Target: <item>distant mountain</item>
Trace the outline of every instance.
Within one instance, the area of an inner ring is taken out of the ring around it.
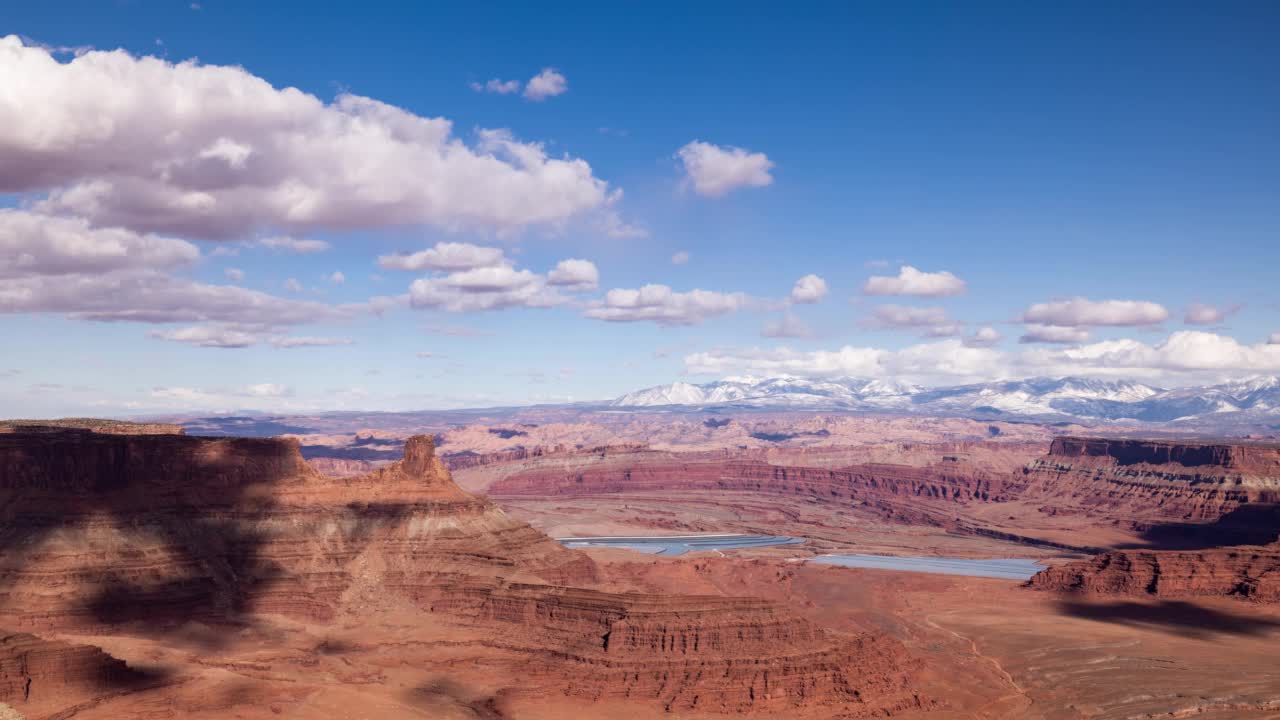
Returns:
[[[812,379],[790,376],[769,377],[732,377],[704,384],[678,382],[628,393],[607,404],[614,408],[643,408],[721,406],[768,409],[869,410],[989,417],[1010,416],[1080,418],[1099,420],[1131,420],[1160,423],[1195,420],[1211,416],[1215,419],[1280,420],[1280,377],[1262,377],[1210,386],[1163,389],[1128,380],[1105,380],[1079,377],[1041,378],[928,388],[901,382],[852,378]]]

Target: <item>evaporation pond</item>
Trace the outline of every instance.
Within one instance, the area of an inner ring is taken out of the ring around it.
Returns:
[[[1035,560],[1027,559],[969,559],[885,556],[853,554],[835,554],[812,558],[811,562],[853,567],[996,578],[1018,580],[1026,580],[1045,568]]]

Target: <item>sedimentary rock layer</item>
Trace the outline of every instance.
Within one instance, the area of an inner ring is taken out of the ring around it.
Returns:
[[[61,429],[0,435],[0,626],[91,632],[109,625],[155,635],[193,620],[213,624],[279,615],[321,622],[352,613],[411,605],[423,611],[422,620],[462,629],[459,641],[515,652],[531,661],[529,691],[592,698],[628,698],[665,707],[734,712],[840,706],[842,712],[920,704],[907,687],[910,663],[901,643],[874,635],[838,640],[773,604],[754,600],[617,594],[565,586],[595,582],[595,564],[455,485],[425,435],[408,439],[403,460],[367,474],[348,478],[325,478],[304,461],[292,440],[198,438],[178,435],[119,436]]]
[[[1197,551],[1127,551],[1104,553],[1088,559],[1044,570],[1029,580],[1028,586],[1037,590],[1135,596],[1146,595],[1173,598],[1204,596],[1233,597],[1269,603],[1280,603],[1280,545],[1259,547],[1246,546]]]
[[[140,686],[147,683],[147,676],[129,668],[126,663],[107,654],[97,647],[47,640],[28,634],[0,632],[0,701],[19,708],[69,694],[92,694]]]

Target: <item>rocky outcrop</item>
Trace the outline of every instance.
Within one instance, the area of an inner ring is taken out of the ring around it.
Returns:
[[[139,687],[149,684],[148,675],[130,669],[126,663],[107,654],[97,647],[45,640],[29,634],[16,634],[0,631],[0,701],[19,709],[29,705],[42,703],[53,698],[81,694],[92,694]]]
[[[1070,437],[1060,437],[1052,441],[1049,456],[1056,458],[1100,458],[1121,466],[1142,464],[1151,465],[1180,465],[1185,468],[1211,468],[1261,475],[1280,475],[1280,446],[1260,443],[1203,443],[1180,441]]]
[[[1074,562],[1041,571],[1028,582],[1028,586],[1037,590],[1135,596],[1146,595],[1171,598],[1206,596],[1232,597],[1267,603],[1280,603],[1280,544],[1260,547],[1246,546],[1197,551],[1124,551],[1104,553],[1082,561]]]
[[[567,472],[559,468],[538,468],[508,476],[490,487],[489,494],[496,497],[609,494],[661,491],[736,491],[813,497],[830,501],[847,501],[872,497],[923,498],[947,501],[998,500],[1019,489],[1018,479],[987,473],[971,466],[949,463],[922,467],[873,463],[844,469],[780,466],[761,461],[653,459],[624,457],[615,462],[600,463]]]
[[[278,615],[320,623],[412,606],[432,621],[463,629],[456,643],[498,648],[529,658],[529,692],[596,698],[625,698],[666,707],[732,712],[827,707],[884,709],[921,703],[907,687],[910,665],[903,645],[878,635],[839,640],[770,603],[746,599],[615,594],[578,587],[596,581],[594,563],[455,485],[427,435],[408,439],[402,460],[367,474],[344,478],[326,478],[303,460],[296,440],[204,438],[173,435],[120,436],[70,430],[0,434],[0,626],[28,629],[133,632],[159,636],[194,620],[214,626]]]
[[[875,708],[919,706],[923,701],[909,690],[910,671],[915,665],[900,642],[873,634],[837,639],[774,603],[746,598],[601,593],[589,590],[522,585],[463,589],[436,600],[433,607],[460,621],[490,627],[496,624],[513,630],[502,635],[506,643],[532,654],[553,653],[573,665],[575,680],[561,691],[593,700],[628,698],[659,702],[666,710],[731,712],[780,711],[817,706],[846,706],[846,713],[863,704]],[[520,627],[538,627],[545,634],[535,642],[516,631]]]
[[[1142,530],[1160,523],[1214,523],[1237,514],[1232,542],[1270,542],[1277,531],[1266,514],[1258,515],[1247,509],[1280,504],[1280,448],[1264,445],[1179,442],[1065,437],[1054,440],[1048,455],[1029,464],[1024,473],[1026,484],[1025,496],[1043,503],[1047,513],[1081,513],[1106,517]],[[1260,518],[1263,526],[1253,527],[1255,518]],[[1239,520],[1247,514],[1249,522]]]

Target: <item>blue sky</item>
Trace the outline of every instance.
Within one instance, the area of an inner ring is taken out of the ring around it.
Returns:
[[[0,362],[3,415],[120,414],[202,409],[409,409],[599,399],[651,384],[750,373],[877,375],[938,384],[1042,374],[1125,375],[1168,386],[1280,371],[1280,309],[1276,281],[1280,248],[1280,49],[1273,40],[1280,12],[1275,4],[1075,4],[1056,8],[1015,3],[660,4],[354,4],[348,6],[207,2],[38,3],[0,8],[0,36],[12,35],[0,69],[0,125],[0,250],[0,331],[13,340]],[[371,99],[410,118],[445,118],[462,159],[434,164],[440,138],[415,135],[411,152],[397,153],[360,133],[409,132],[385,111],[339,104],[345,94]],[[432,249],[440,242],[501,249],[500,261],[457,269],[386,270],[378,258]],[[549,273],[564,259],[589,260],[599,279],[555,286]],[[788,302],[794,284],[813,274],[827,287],[817,302]],[[324,242],[326,250],[301,253],[261,244],[273,237]],[[213,108],[229,89],[263,94],[220,115]],[[637,301],[615,293],[656,283],[671,293]],[[865,292],[870,277],[894,278],[886,295]],[[543,148],[537,167],[522,166],[515,153]],[[550,93],[538,95],[529,80],[549,69]],[[105,246],[128,248],[127,261],[101,260]],[[903,266],[923,272],[923,285],[899,282]],[[287,337],[334,344],[281,347]],[[286,136],[306,151],[281,150]],[[509,93],[484,90],[496,78]]]

